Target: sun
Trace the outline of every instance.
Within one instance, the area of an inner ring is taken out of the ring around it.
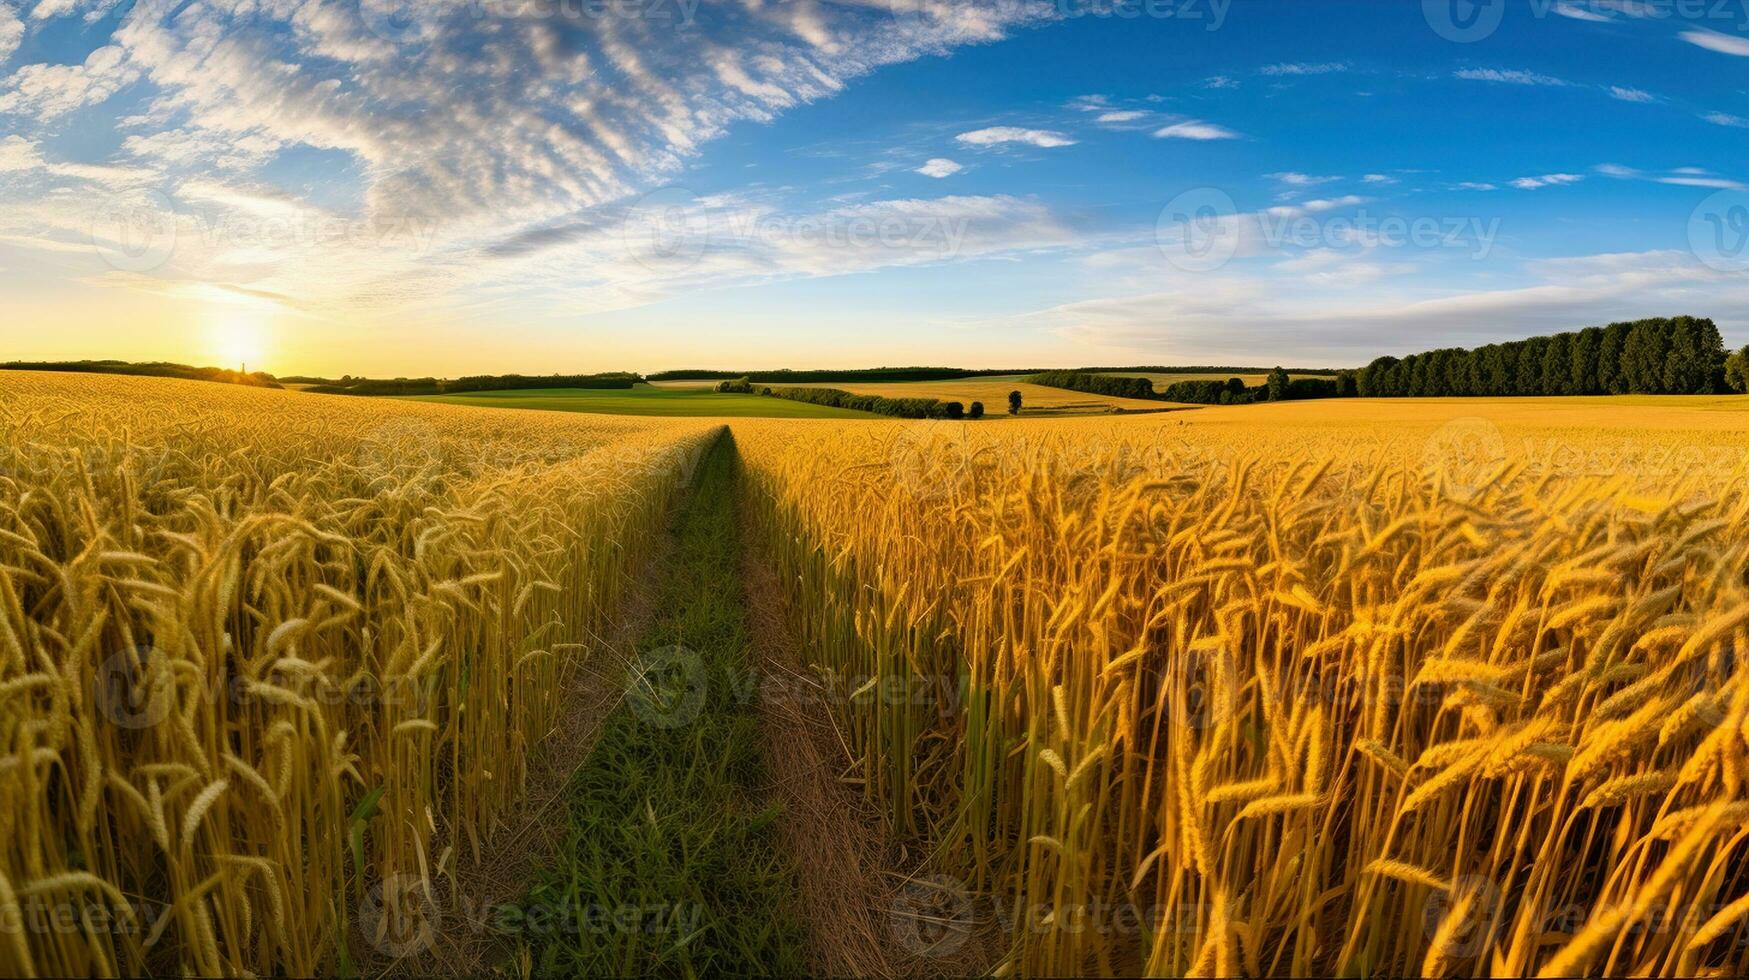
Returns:
[[[270,319],[263,310],[243,307],[229,306],[213,311],[208,330],[207,346],[211,354],[224,368],[260,370],[266,357],[271,331]]]

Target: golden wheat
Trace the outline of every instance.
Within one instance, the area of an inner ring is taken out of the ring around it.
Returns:
[[[1158,419],[958,424],[738,423],[758,515],[818,667],[855,675],[900,675],[961,693],[953,703],[840,703],[838,724],[892,830],[970,888],[1030,913],[1066,908],[1139,910],[1145,931],[1067,927],[1068,915],[1017,915],[1005,968],[1020,973],[1533,975],[1539,972],[1662,975],[1749,972],[1749,862],[1746,650],[1749,646],[1749,475],[1739,414],[1691,404],[1355,403],[1217,409]]]
[[[566,681],[597,648],[622,586],[672,493],[715,430],[711,425],[458,409],[155,380],[9,373],[0,380],[0,916],[0,975],[336,973],[360,953],[355,915],[376,889],[385,905],[400,897],[379,883],[410,876],[427,896],[448,888],[459,862],[472,860],[523,790],[526,754],[552,727]]]

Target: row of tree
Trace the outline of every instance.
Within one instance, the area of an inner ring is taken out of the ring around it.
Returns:
[[[1513,396],[1645,394],[1703,394],[1727,391],[1726,356],[1721,335],[1712,320],[1684,316],[1625,322],[1520,341],[1488,345],[1471,350],[1456,348],[1436,350],[1403,358],[1381,357],[1361,371],[1358,378],[1359,395],[1367,397]]]

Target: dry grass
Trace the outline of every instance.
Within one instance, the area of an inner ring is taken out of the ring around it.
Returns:
[[[1019,973],[1576,975],[1749,972],[1749,685],[1741,668],[1749,639],[1749,476],[1741,430],[1719,406],[1468,402],[1264,406],[1122,422],[737,426],[737,437],[812,660],[819,669],[959,691],[955,698],[843,698],[836,711],[871,801],[934,868],[1003,910],[1013,945],[1006,965]]]
[[[460,410],[156,380],[20,374],[0,378],[0,917],[0,975],[335,973],[367,946],[391,956],[421,923],[416,906],[445,899],[523,794],[531,744],[550,730],[569,681],[598,648],[625,581],[674,489],[716,430],[704,425]]]

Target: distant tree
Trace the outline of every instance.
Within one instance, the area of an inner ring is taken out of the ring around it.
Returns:
[[[981,401],[972,401],[967,411],[967,418],[975,420],[982,419],[985,414],[985,407]]]
[[[1626,392],[1634,394],[1656,394],[1662,392],[1664,380],[1663,370],[1668,338],[1648,320],[1631,324],[1623,349],[1623,370]]]
[[[1726,384],[1733,391],[1740,393],[1749,393],[1749,345],[1730,355],[1725,362],[1724,373]]]
[[[1008,395],[1008,411],[1010,415],[1016,415],[1020,414],[1023,403],[1023,397],[1021,392],[1017,390],[1012,390]]]
[[[1545,395],[1563,395],[1574,394],[1572,380],[1572,350],[1571,335],[1563,333],[1550,338],[1541,360],[1541,380],[1538,393]]]
[[[772,396],[773,392],[773,388],[766,386],[761,388],[761,394],[764,396]]]
[[[965,407],[961,402],[955,401],[948,401],[943,406],[944,413],[948,419],[957,420],[963,419],[965,415]]]
[[[1361,397],[1375,398],[1382,397],[1392,397],[1395,393],[1392,388],[1392,373],[1399,362],[1395,357],[1384,356],[1376,359],[1360,371],[1357,379],[1358,393]]]
[[[1356,374],[1352,371],[1343,371],[1338,374],[1336,379],[1337,391],[1336,397],[1344,398],[1357,397],[1358,389]]]
[[[1246,394],[1246,385],[1242,379],[1234,377],[1228,379],[1225,383],[1223,392],[1227,397],[1226,403],[1238,403]]]
[[[1290,377],[1282,367],[1278,366],[1268,374],[1266,386],[1268,391],[1268,400],[1273,402],[1285,400]]]
[[[1599,393],[1598,370],[1599,350],[1603,333],[1603,329],[1594,327],[1579,332],[1572,343],[1570,375],[1571,394],[1588,395]]]
[[[1598,386],[1602,394],[1622,394],[1628,392],[1628,381],[1625,371],[1624,354],[1631,325],[1627,323],[1615,323],[1606,327],[1600,342],[1598,360]]]

